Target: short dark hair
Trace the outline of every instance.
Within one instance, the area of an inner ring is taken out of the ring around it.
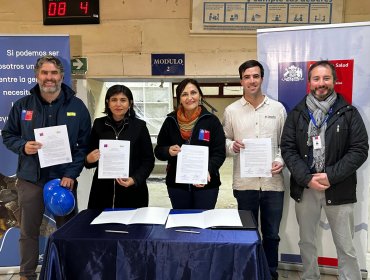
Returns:
[[[105,98],[105,108],[103,112],[109,116],[112,116],[112,113],[108,106],[108,102],[111,97],[118,94],[122,93],[124,95],[128,98],[130,104],[130,108],[129,109],[126,113],[126,115],[132,118],[136,117],[135,116],[135,112],[133,108],[134,104],[133,95],[130,89],[127,87],[123,85],[116,84],[108,88]]]
[[[46,62],[54,64],[56,68],[60,71],[63,76],[64,72],[64,67],[61,61],[61,60],[54,56],[48,55],[38,58],[34,67],[34,71],[36,75],[44,63],[46,63]]]
[[[182,80],[178,85],[176,89],[176,94],[177,106],[178,108],[180,104],[180,100],[181,94],[182,93],[184,89],[189,83],[194,85],[197,89],[198,90],[201,97],[203,97],[203,93],[201,89],[197,80],[191,78],[187,78],[183,80]]]
[[[261,63],[256,60],[249,60],[247,61],[246,61],[239,66],[239,71],[240,79],[242,79],[242,76],[246,69],[258,66],[260,69],[261,74],[261,78],[265,77],[264,76],[264,69]]]
[[[334,82],[337,80],[336,70],[334,65],[327,60],[321,60],[316,62],[309,67],[308,76],[308,80],[312,79],[311,78],[311,73],[313,69],[319,66],[328,67],[331,69],[332,74]]]

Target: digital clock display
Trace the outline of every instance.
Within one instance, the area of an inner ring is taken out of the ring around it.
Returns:
[[[44,25],[51,25],[74,24],[100,24],[99,9],[99,0],[47,0],[43,0],[43,5]]]

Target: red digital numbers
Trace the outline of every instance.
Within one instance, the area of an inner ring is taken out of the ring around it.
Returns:
[[[49,2],[48,7],[48,16],[53,17],[65,16],[67,13],[67,2],[65,1],[61,1],[59,2]],[[79,4],[79,9],[82,15],[87,15],[89,12],[89,2],[87,1],[80,1]],[[70,5],[68,6],[70,10],[71,9],[72,12],[74,10],[78,7],[74,6],[75,7],[69,7]]]
[[[89,4],[89,2],[80,2],[80,10],[83,11],[83,14],[88,14]]]
[[[66,2],[50,2],[48,6],[48,16],[64,16],[66,13],[66,6],[67,8]]]

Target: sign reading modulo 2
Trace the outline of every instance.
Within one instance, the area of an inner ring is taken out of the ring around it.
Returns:
[[[152,75],[184,75],[185,73],[185,55],[183,54],[152,54],[151,57],[152,71]]]
[[[79,24],[100,24],[99,7],[99,0],[43,0],[43,21],[44,25],[56,25]]]

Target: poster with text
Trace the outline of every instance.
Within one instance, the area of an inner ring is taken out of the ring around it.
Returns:
[[[37,82],[34,71],[34,66],[38,58],[45,55],[52,55],[57,57],[62,61],[64,68],[64,82],[71,87],[70,46],[70,38],[66,35],[39,35],[35,36],[31,35],[0,35],[0,157],[2,160],[0,167],[0,271],[7,274],[7,267],[14,267],[19,265],[19,215],[18,196],[15,184],[16,180],[15,176],[16,172],[18,156],[14,153],[8,150],[4,145],[1,133],[7,120],[10,109],[17,100],[30,94],[30,89],[35,86]],[[42,264],[43,254],[47,239],[51,232],[55,231],[55,222],[50,214],[45,213],[41,228],[40,238],[39,236],[40,245],[39,264]]]

